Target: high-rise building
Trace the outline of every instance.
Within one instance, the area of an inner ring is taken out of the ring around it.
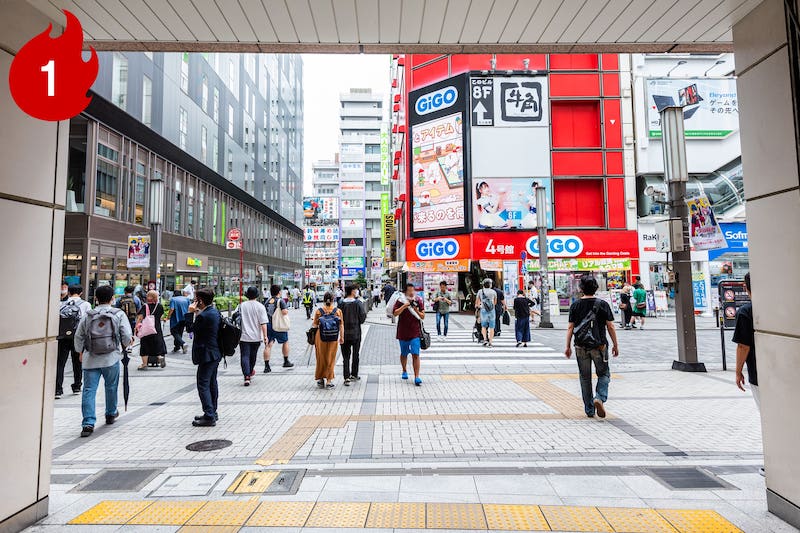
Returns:
[[[305,279],[306,283],[329,284],[339,279],[340,222],[339,217],[340,200],[339,195],[339,164],[338,155],[332,160],[317,161],[312,163],[312,196],[304,198],[304,253]]]
[[[339,196],[340,191],[339,176],[339,158],[337,154],[334,160],[323,160],[312,162],[312,196]]]

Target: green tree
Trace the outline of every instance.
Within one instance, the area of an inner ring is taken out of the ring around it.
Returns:
[[[367,286],[367,281],[363,273],[359,271],[357,275],[353,280],[353,284],[357,285],[361,290]]]

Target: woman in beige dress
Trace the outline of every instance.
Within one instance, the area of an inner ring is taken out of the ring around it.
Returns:
[[[338,346],[344,342],[344,328],[342,311],[334,305],[334,295],[328,291],[324,296],[322,306],[315,311],[313,321],[313,326],[318,328],[315,341],[316,361],[315,376],[318,388],[334,389],[334,370]]]

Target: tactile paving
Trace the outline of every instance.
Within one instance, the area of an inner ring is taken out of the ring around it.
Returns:
[[[183,525],[202,507],[207,503],[204,501],[177,501],[164,500],[155,502],[143,511],[132,518],[127,524],[150,525]]]
[[[366,524],[367,528],[422,529],[426,528],[426,515],[424,503],[389,503],[380,502],[371,504]]]
[[[246,522],[246,526],[277,527],[303,527],[307,520],[314,506],[314,502],[288,501],[276,501],[274,502],[263,502],[255,511]]]
[[[615,508],[603,507],[598,509],[605,519],[613,528],[616,532],[635,533],[677,533],[670,523],[652,509],[638,508]]]
[[[267,489],[278,476],[280,471],[275,470],[271,471],[244,471],[228,489],[228,491],[237,494],[259,494],[264,493]]]
[[[315,506],[308,519],[305,526],[309,528],[315,527],[320,528],[363,528],[365,524],[369,510],[370,504],[366,502],[318,502]]]
[[[593,507],[561,506],[539,506],[552,530],[557,531],[605,532],[614,533],[612,528],[597,509]]]
[[[219,525],[223,526],[230,525],[235,525],[242,526],[253,513],[260,503],[257,501],[231,501],[221,500],[219,501],[211,501],[191,517],[186,525],[205,525],[214,526]]]
[[[76,525],[85,524],[99,525],[104,524],[124,524],[137,514],[154,502],[150,501],[128,501],[124,500],[116,501],[113,500],[109,501],[102,501],[67,523]]]
[[[241,528],[241,526],[182,526],[176,533],[237,533]]]
[[[662,509],[657,511],[660,515],[669,521],[676,529],[682,533],[742,533],[740,529],[735,526],[715,511],[707,510],[670,510]]]
[[[433,503],[432,503],[426,504],[426,524],[427,528],[436,529],[487,529],[487,526],[482,506],[478,504]]]
[[[544,516],[538,506],[532,505],[515,505],[493,504],[484,504],[483,507],[486,519],[488,529],[493,530],[534,531],[550,531],[550,528]]]

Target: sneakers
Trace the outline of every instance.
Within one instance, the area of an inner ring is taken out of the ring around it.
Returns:
[[[269,362],[265,362],[264,370],[263,373],[269,373],[271,372],[271,368],[269,364]]]
[[[516,344],[516,348],[519,348],[520,347],[522,343],[521,342],[517,342]]]
[[[282,366],[284,367],[282,368],[291,368],[295,365],[294,364],[290,362],[288,358],[285,358]]]
[[[528,347],[527,343],[523,343],[523,347],[527,348]]]
[[[244,386],[246,387],[250,386],[251,382],[251,378],[248,376],[244,378]]]
[[[344,381],[344,386],[349,387],[351,383],[351,382],[350,378],[345,378]]]
[[[325,385],[325,388],[329,390],[334,388],[335,386],[335,384],[330,382]]]
[[[407,380],[408,378],[408,373],[405,371],[403,371],[401,377],[403,380]]]
[[[166,360],[165,356],[159,356],[159,363],[161,368],[165,368],[166,366]]]
[[[197,419],[193,420],[192,425],[196,427],[212,427],[216,426],[216,419],[209,419],[204,416]]]
[[[81,390],[81,385],[73,385],[71,387],[73,394],[80,394]]]
[[[93,426],[83,426],[82,430],[80,434],[80,437],[84,437],[84,438],[89,436],[92,435],[94,428]]]
[[[321,379],[317,381],[317,387],[321,389],[323,389],[325,388],[325,384],[324,379]]]
[[[421,386],[422,382],[421,378],[417,377],[415,377],[414,382],[415,386]]]
[[[118,411],[113,415],[106,415],[105,418],[106,424],[109,425],[114,424],[116,420],[119,416],[119,412]]]
[[[205,415],[199,415],[194,417],[194,420],[201,420],[205,418]],[[214,420],[218,422],[219,418],[218,414],[215,414]]]
[[[55,395],[55,399],[61,399],[61,398],[63,395],[63,391],[56,391]]]
[[[351,382],[358,381],[359,381],[362,379],[358,376],[351,376],[350,378]]]
[[[183,344],[181,348],[182,353],[185,354],[186,354],[188,349],[186,344]]]
[[[600,418],[604,418],[606,417],[606,413],[603,402],[599,399],[595,399],[593,403],[594,403],[595,409],[597,414]]]

